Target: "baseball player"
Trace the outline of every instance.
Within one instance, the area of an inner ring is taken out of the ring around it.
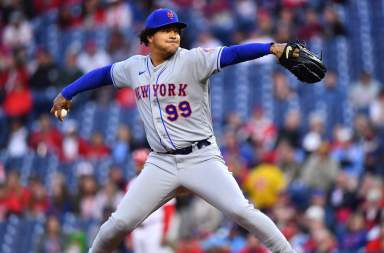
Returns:
[[[80,92],[111,84],[117,88],[130,87],[135,90],[137,106],[144,124],[147,139],[152,150],[141,173],[130,187],[114,213],[110,217],[100,228],[89,251],[91,253],[111,253],[128,232],[132,231],[152,213],[174,196],[177,188],[181,186],[196,194],[223,212],[229,217],[255,235],[273,252],[290,253],[295,252],[277,227],[268,217],[258,210],[246,199],[237,183],[225,164],[215,139],[212,126],[209,98],[209,78],[226,66],[258,58],[268,54],[273,54],[281,60],[284,56],[286,66],[302,66],[297,63],[302,52],[299,44],[255,43],[206,49],[198,48],[187,50],[180,47],[180,33],[187,25],[180,22],[175,12],[169,9],[157,9],[148,16],[145,23],[145,28],[140,35],[140,41],[149,47],[149,56],[135,55],[123,61],[91,71],[63,89],[61,93],[55,98],[51,113],[62,121],[71,104],[71,99]],[[301,75],[292,71],[296,75]]]

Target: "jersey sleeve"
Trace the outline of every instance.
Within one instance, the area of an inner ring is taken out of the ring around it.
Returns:
[[[201,47],[190,50],[191,55],[190,55],[194,71],[194,73],[199,80],[206,80],[215,73],[221,71],[220,64],[220,58],[222,51],[223,47],[211,48],[202,48]]]
[[[128,87],[132,87],[133,85],[132,77],[132,73],[135,67],[136,60],[135,57],[131,57],[121,62],[114,63],[111,68],[111,75],[112,81],[114,86],[118,88]]]

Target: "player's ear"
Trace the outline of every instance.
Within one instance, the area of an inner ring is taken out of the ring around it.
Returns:
[[[147,39],[148,43],[152,43],[153,42],[153,38],[154,34],[150,34],[152,35],[147,35]]]

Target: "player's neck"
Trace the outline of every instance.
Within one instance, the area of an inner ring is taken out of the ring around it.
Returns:
[[[151,48],[150,53],[150,58],[153,66],[155,67],[161,64],[169,59],[172,55],[170,55],[164,52],[165,51],[156,50],[156,48]]]
[[[155,67],[161,64],[167,60],[167,58],[162,55],[158,54],[150,53],[150,58],[153,66]]]

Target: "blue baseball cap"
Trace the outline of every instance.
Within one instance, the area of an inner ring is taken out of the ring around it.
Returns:
[[[145,24],[145,30],[153,30],[158,29],[162,27],[170,25],[174,25],[180,28],[185,28],[186,24],[182,22],[179,21],[177,14],[173,11],[169,9],[163,8],[153,11],[147,18]]]

